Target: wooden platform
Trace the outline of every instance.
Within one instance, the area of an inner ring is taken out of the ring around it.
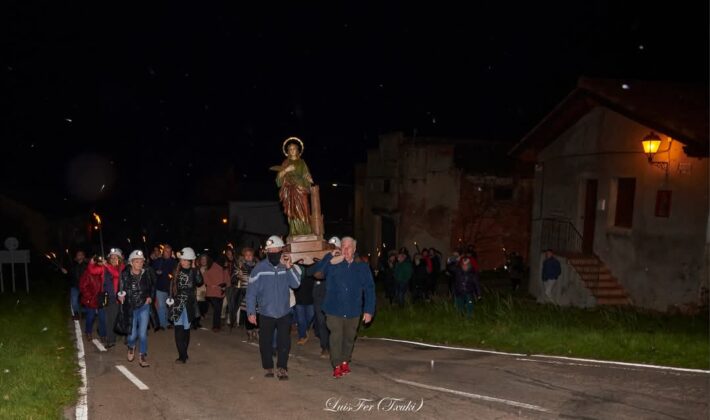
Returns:
[[[335,247],[331,244],[327,243],[321,236],[313,235],[298,235],[300,236],[288,237],[284,252],[289,253],[292,261],[307,265],[313,264],[315,259],[321,259]]]

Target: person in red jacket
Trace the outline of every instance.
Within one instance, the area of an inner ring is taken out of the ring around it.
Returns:
[[[101,340],[105,342],[106,332],[105,314],[104,309],[99,307],[98,294],[103,290],[104,274],[104,261],[102,257],[94,256],[90,262],[86,270],[81,277],[80,282],[81,303],[86,309],[86,320],[85,331],[87,340],[91,341],[93,338],[93,328],[94,320],[98,314],[98,330]]]

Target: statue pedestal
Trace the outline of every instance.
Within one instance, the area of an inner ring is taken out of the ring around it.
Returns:
[[[287,243],[283,251],[291,255],[291,261],[309,265],[314,263],[314,258],[321,259],[335,247],[328,243],[319,235],[297,235],[299,236],[287,237]]]

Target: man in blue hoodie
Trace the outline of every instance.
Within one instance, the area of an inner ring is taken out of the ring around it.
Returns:
[[[290,256],[282,252],[284,245],[283,240],[279,237],[274,235],[267,240],[265,248],[268,256],[255,266],[250,275],[246,298],[248,321],[253,324],[257,324],[256,309],[258,303],[260,318],[259,344],[263,368],[266,370],[265,377],[274,377],[273,362],[273,341],[274,329],[277,333],[277,376],[279,380],[288,380],[287,365],[291,342],[290,335],[292,320],[289,287],[294,289],[300,287],[301,269],[290,260]]]
[[[334,368],[333,375],[336,379],[351,372],[349,364],[361,316],[364,323],[371,322],[375,307],[375,298],[374,283],[369,265],[355,260],[356,240],[350,237],[344,237],[341,241],[341,250],[336,250],[325,256],[324,260],[325,267],[323,272],[326,280],[326,295],[322,310],[326,313],[326,320],[327,326],[330,331],[330,355],[331,363]]]

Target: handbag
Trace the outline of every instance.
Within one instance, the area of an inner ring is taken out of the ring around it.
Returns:
[[[126,336],[131,334],[132,330],[132,314],[130,309],[127,304],[121,304],[113,327],[116,334]]]
[[[107,306],[108,306],[110,297],[108,292],[103,290],[103,284],[102,282],[101,289],[97,295],[98,308],[103,308]]]

